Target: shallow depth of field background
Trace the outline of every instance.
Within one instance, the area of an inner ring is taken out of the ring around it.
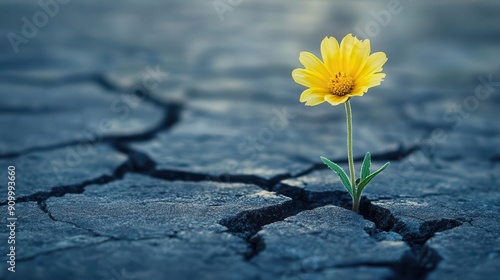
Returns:
[[[356,104],[376,102],[377,106],[372,108],[373,115],[396,108],[384,105],[384,101],[398,100],[394,105],[425,125],[430,112],[443,121],[443,115],[453,104],[462,104],[467,96],[474,95],[475,89],[480,83],[478,76],[498,75],[500,58],[500,27],[497,16],[500,6],[496,1],[355,1],[234,1],[233,5],[225,1],[73,1],[59,5],[59,11],[37,30],[32,38],[23,37],[29,42],[20,44],[16,55],[7,35],[10,31],[22,37],[23,16],[33,24],[33,16],[43,9],[34,1],[3,1],[0,12],[2,36],[0,58],[3,83],[16,82],[8,76],[14,74],[32,74],[44,77],[70,74],[83,75],[101,73],[122,81],[141,79],[145,67],[159,65],[169,76],[156,91],[163,99],[180,99],[189,104],[192,95],[241,100],[266,103],[266,98],[296,101],[303,88],[292,81],[290,71],[299,66],[298,55],[300,51],[306,50],[319,55],[319,44],[326,35],[341,38],[348,33],[372,40],[372,51],[385,51],[389,59],[384,69],[388,76],[382,86],[371,90],[366,97],[356,99],[353,104],[356,116]],[[474,109],[472,118],[497,108],[498,97],[493,96],[489,100],[468,106]],[[319,108],[304,108],[300,114],[315,114],[311,111],[337,111],[339,115],[343,114],[342,107],[334,108],[324,105]],[[451,116],[446,123],[453,126],[457,121]],[[228,9],[219,14],[214,6]],[[325,124],[325,129],[341,123]],[[0,154],[8,152],[8,147],[3,147]]]

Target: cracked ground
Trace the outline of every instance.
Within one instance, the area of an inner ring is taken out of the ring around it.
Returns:
[[[297,101],[303,88],[292,82],[291,71],[299,66],[298,52],[307,50],[319,55],[319,43],[326,35],[343,36],[377,23],[375,14],[388,10],[388,1],[363,1],[356,4],[337,1],[144,1],[73,1],[50,2],[58,11],[20,43],[16,54],[7,33],[23,34],[23,23],[44,9],[36,2],[8,1],[0,4],[2,40],[0,46],[0,163],[1,175],[0,208],[3,222],[7,215],[7,166],[16,167],[16,273],[7,270],[8,229],[0,229],[0,279],[298,279],[433,279],[438,280],[497,279],[500,272],[500,180],[499,66],[500,28],[497,18],[500,6],[493,0],[474,3],[398,1],[400,9],[371,36],[372,51],[384,51],[390,59],[384,67],[387,79],[361,98],[353,98],[355,163],[358,169],[366,151],[370,151],[376,168],[390,160],[391,166],[365,189],[358,215],[351,211],[351,200],[337,176],[319,161],[322,155],[347,168],[345,115],[342,106],[305,107]],[[229,7],[220,18],[214,5]]]

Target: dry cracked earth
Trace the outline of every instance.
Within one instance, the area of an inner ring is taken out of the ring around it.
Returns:
[[[498,3],[486,0],[472,9],[463,4],[401,2],[403,8],[372,40],[372,48],[388,53],[387,81],[363,97],[352,100],[354,119],[354,150],[358,169],[365,151],[371,151],[374,167],[390,161],[392,165],[365,189],[359,215],[349,210],[351,202],[339,179],[318,160],[324,155],[346,167],[344,108],[324,105],[308,109],[297,101],[302,89],[289,77],[301,50],[319,51],[319,42],[325,34],[340,36],[372,19],[366,11],[384,9],[388,3],[363,2],[363,9],[352,3],[312,1],[242,2],[219,18],[210,1],[185,2],[77,1],[59,5],[59,12],[15,53],[8,40],[2,40],[0,87],[0,152],[1,186],[7,186],[7,165],[16,167],[16,273],[8,272],[6,262],[8,230],[0,230],[0,279],[386,279],[497,279],[500,272],[500,144],[498,62],[498,23],[487,17],[500,10]],[[2,33],[22,33],[22,16],[30,19],[41,7],[31,3],[5,2],[0,10]],[[2,218],[7,215],[7,189],[2,187],[0,198]]]

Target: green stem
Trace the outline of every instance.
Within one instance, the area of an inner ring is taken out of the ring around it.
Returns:
[[[355,197],[353,197],[353,206],[352,210],[357,213],[359,213],[359,198]]]
[[[355,177],[354,163],[353,158],[352,135],[352,118],[350,102],[349,100],[345,102],[345,106],[347,122],[347,143],[348,159],[350,172],[352,191],[353,189],[353,206],[352,210],[357,213],[359,212],[359,199],[357,193]]]

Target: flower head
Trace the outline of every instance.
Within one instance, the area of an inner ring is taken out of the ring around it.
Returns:
[[[385,76],[385,73],[381,73],[383,64],[388,60],[384,52],[377,52],[370,55],[370,42],[368,39],[364,40],[360,40],[350,34],[344,37],[339,45],[338,41],[333,37],[325,37],[321,44],[321,54],[323,61],[317,58],[314,54],[307,52],[300,52],[299,61],[304,65],[305,69],[300,68],[293,70],[292,75],[295,82],[304,86],[309,87],[300,95],[300,102],[306,102],[305,106],[313,106],[318,105],[326,101],[332,105],[338,105],[347,101],[350,97],[357,96],[363,96],[366,91],[370,88],[379,85]]]

